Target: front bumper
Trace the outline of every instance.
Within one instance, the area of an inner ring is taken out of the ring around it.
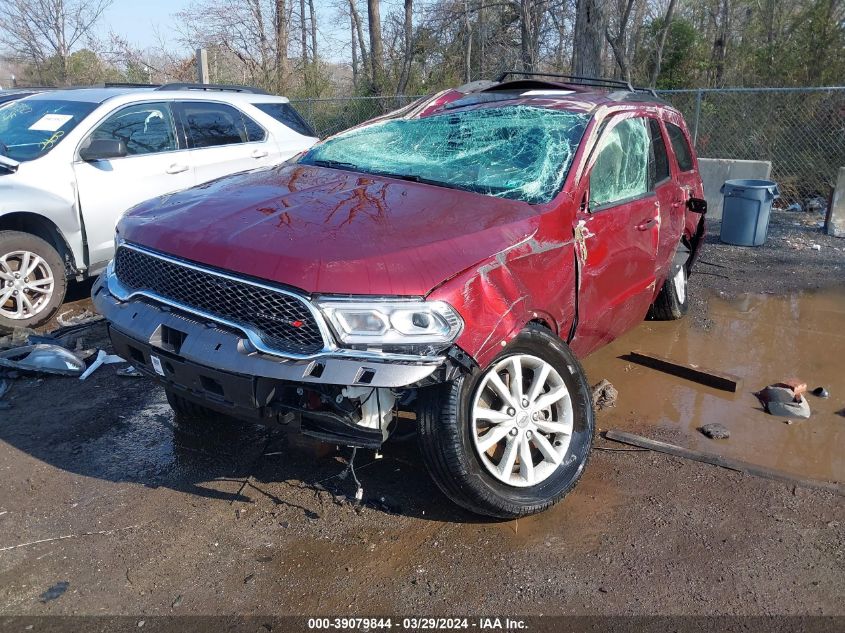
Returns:
[[[96,310],[106,318],[112,328],[143,345],[149,346],[167,354],[175,354],[188,361],[227,372],[293,382],[356,386],[396,388],[414,385],[427,380],[447,363],[447,357],[421,357],[417,360],[382,359],[375,355],[358,357],[346,350],[336,356],[324,355],[314,359],[297,359],[263,353],[255,350],[241,333],[195,316],[141,297],[120,301],[109,292],[105,274],[97,280],[91,293]]]
[[[175,392],[212,409],[243,418],[272,418],[289,412],[301,417],[303,425],[316,430],[312,435],[353,445],[376,446],[381,443],[382,434],[357,426],[352,402],[344,401],[341,392],[344,387],[410,389],[450,380],[461,368],[455,354],[411,360],[383,359],[373,354],[359,359],[346,350],[338,355],[324,355],[310,359],[287,358],[256,351],[243,333],[195,315],[141,296],[122,301],[109,292],[108,275],[102,275],[94,285],[92,295],[95,309],[106,318],[115,352]],[[458,351],[457,358],[466,357]]]

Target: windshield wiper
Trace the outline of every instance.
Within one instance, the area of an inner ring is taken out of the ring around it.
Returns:
[[[393,173],[382,171],[371,171],[372,174],[396,179],[442,187],[461,190],[468,190],[472,191],[471,185],[464,185],[446,182],[428,178],[415,174],[407,174]]]
[[[313,165],[332,168],[351,171],[361,171],[359,167],[353,163],[324,159],[312,160]]]

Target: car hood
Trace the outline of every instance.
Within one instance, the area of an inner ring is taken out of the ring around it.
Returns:
[[[178,257],[233,272],[300,288],[310,293],[393,295],[424,295],[445,280],[535,234],[539,218],[537,209],[523,202],[360,173],[303,165],[285,165],[239,174],[146,202],[129,211],[119,223],[119,234],[128,241]]]

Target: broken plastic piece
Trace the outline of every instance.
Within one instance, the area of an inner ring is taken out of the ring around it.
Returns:
[[[85,369],[85,364],[79,357],[72,352],[60,346],[45,344],[38,344],[14,348],[0,353],[0,366],[22,371],[27,371],[70,376],[79,376]]]
[[[96,358],[92,364],[79,376],[79,380],[85,380],[102,365],[107,364],[122,363],[126,362],[122,357],[115,355],[109,355],[103,350],[99,350]]]
[[[128,366],[130,367],[123,368],[116,371],[116,375],[122,377],[142,377],[143,373],[133,366]]]

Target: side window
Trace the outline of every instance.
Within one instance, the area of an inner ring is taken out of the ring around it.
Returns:
[[[650,157],[650,136],[645,120],[641,118],[630,118],[622,121],[603,135],[599,143],[598,154],[590,175],[590,208],[604,206],[640,196],[649,191],[648,177]]]
[[[288,103],[252,103],[256,108],[300,134],[305,136],[316,137],[317,135],[311,127],[293,107]]]
[[[683,172],[693,170],[692,152],[686,137],[682,129],[672,123],[666,122],[666,127],[673,150],[676,157],[679,169]]]
[[[659,122],[655,119],[649,119],[649,127],[651,140],[652,150],[650,158],[649,171],[650,189],[653,189],[656,184],[670,177],[670,171],[667,151],[663,136],[661,131]]]
[[[264,132],[257,123],[250,119],[249,129],[241,112],[233,107],[225,104],[206,102],[186,102],[180,104],[188,135],[194,148],[202,148],[243,143],[255,140],[261,140],[264,136]]]
[[[112,114],[92,132],[91,138],[98,140],[119,140],[123,141],[130,156],[173,151],[178,147],[172,115],[168,104],[162,102],[137,104],[123,108]]]
[[[266,139],[266,132],[259,124],[249,117],[242,113],[242,117],[244,122],[247,135],[247,140],[250,142],[259,142]]]

